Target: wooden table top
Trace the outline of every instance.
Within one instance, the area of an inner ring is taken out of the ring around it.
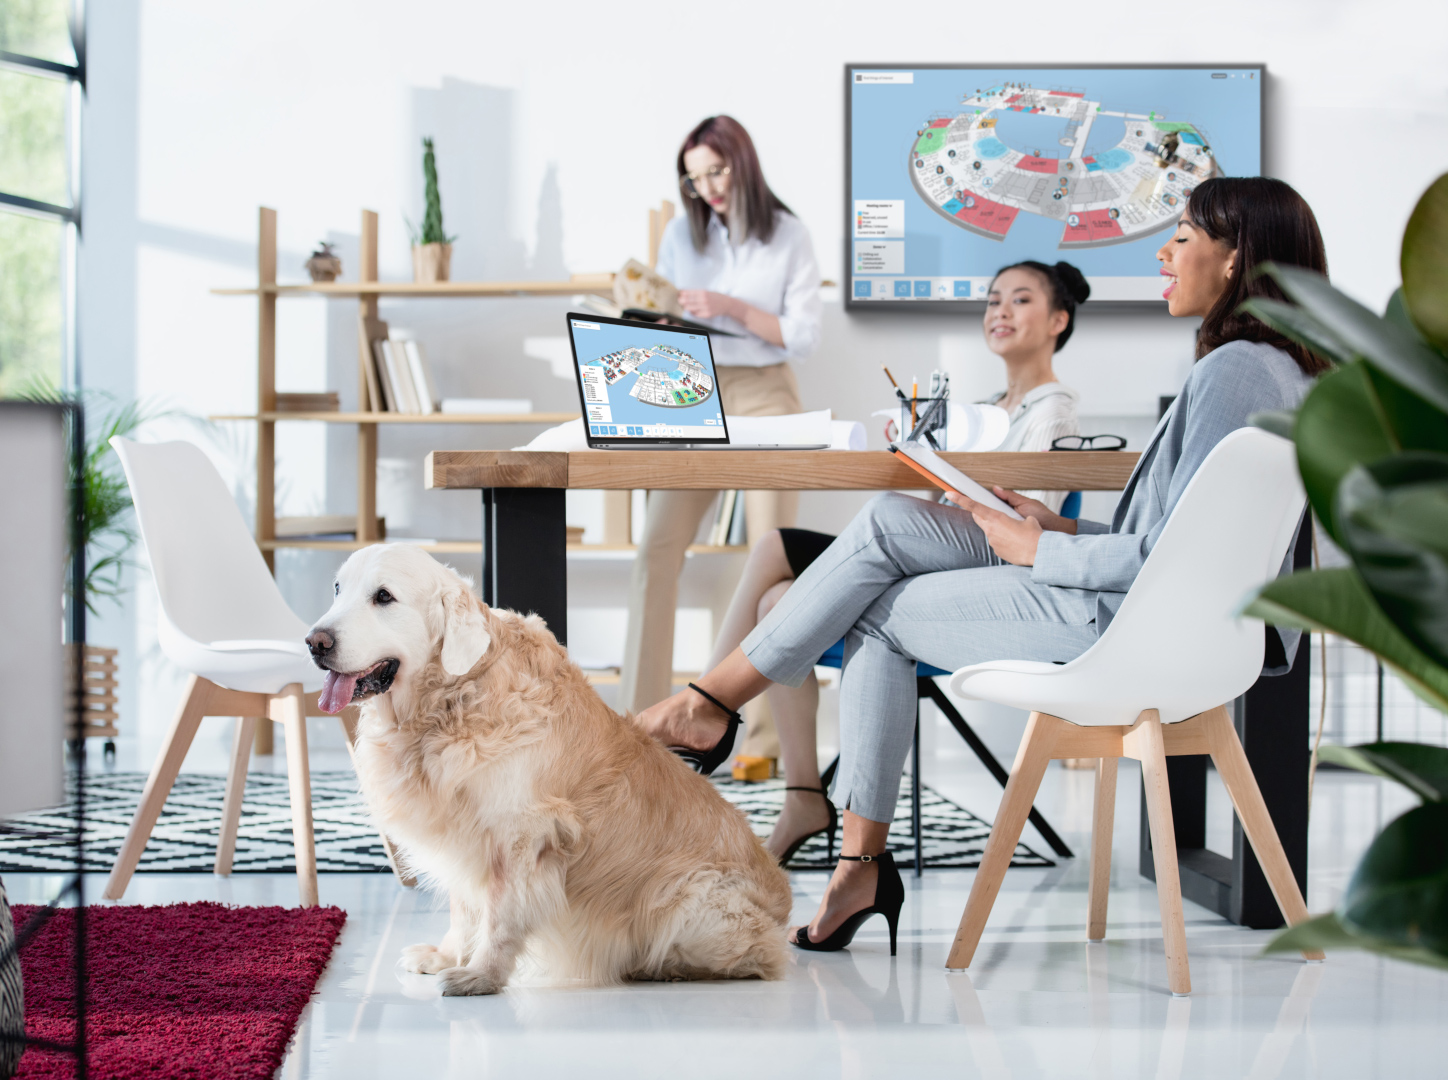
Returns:
[[[425,487],[439,489],[467,489],[532,487],[587,489],[678,489],[873,490],[918,489],[926,486],[920,476],[887,451],[645,451],[587,451],[567,452],[503,451],[435,451],[428,454],[425,465]],[[1123,490],[1139,456],[1136,452],[1034,452],[944,453],[941,457],[985,486],[996,484],[1015,490]]]

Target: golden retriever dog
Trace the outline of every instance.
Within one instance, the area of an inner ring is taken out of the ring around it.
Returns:
[[[743,815],[685,763],[604,704],[539,617],[485,607],[463,577],[414,546],[382,545],[353,553],[336,576],[334,604],[306,638],[316,663],[328,672],[318,704],[332,714],[361,701],[355,760],[363,794],[380,828],[398,844],[407,867],[449,895],[452,925],[439,945],[411,945],[402,955],[408,971],[439,974],[445,996],[501,992],[526,951],[550,977],[601,985],[632,979],[780,978],[785,964],[785,923],[792,904],[787,878],[751,831]]]

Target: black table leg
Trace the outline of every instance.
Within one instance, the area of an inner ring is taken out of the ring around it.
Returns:
[[[1260,678],[1242,698],[1235,718],[1238,734],[1300,889],[1306,896],[1308,809],[1310,641],[1303,635],[1291,671],[1281,676]],[[1233,922],[1254,929],[1275,929],[1285,924],[1254,853],[1234,814],[1232,858],[1205,848],[1206,756],[1169,757],[1168,772],[1183,895]],[[1139,872],[1147,879],[1156,880],[1144,796],[1141,811]],[[1299,530],[1293,564],[1299,570],[1311,565],[1311,523]]]
[[[921,736],[920,731],[919,700],[917,696],[915,723],[912,750],[912,832],[914,839],[914,876],[920,878],[923,874],[923,847],[921,802],[922,798],[922,787],[920,749]]]
[[[564,489],[534,488],[483,488],[483,564],[482,597],[486,605],[541,615],[561,645],[567,645],[567,579],[565,493]]]

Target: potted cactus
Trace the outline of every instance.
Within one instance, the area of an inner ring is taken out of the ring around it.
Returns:
[[[430,137],[423,139],[424,154],[423,161],[425,209],[421,229],[413,232],[413,250],[414,282],[421,283],[448,281],[453,238],[444,234],[433,141]]]

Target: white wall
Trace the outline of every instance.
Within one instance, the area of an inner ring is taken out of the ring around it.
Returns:
[[[314,241],[337,239],[352,277],[360,208],[382,213],[382,276],[409,276],[403,214],[419,217],[419,135],[437,135],[446,225],[458,238],[458,276],[549,276],[614,268],[645,250],[645,208],[676,194],[672,161],[682,135],[705,114],[729,111],[752,130],[771,184],[810,228],[825,276],[840,279],[843,62],[1264,61],[1269,65],[1267,170],[1295,184],[1319,213],[1337,284],[1378,306],[1395,286],[1398,235],[1418,192],[1448,164],[1448,68],[1442,63],[1448,6],[1398,0],[1370,4],[1300,0],[1145,8],[1128,0],[1101,0],[1089,9],[1048,0],[1020,10],[977,8],[955,28],[945,14],[844,0],[827,6],[741,0],[732,5],[467,4],[459,0],[189,3],[182,0],[114,0],[89,6],[91,78],[86,137],[81,349],[88,384],[163,400],[202,415],[254,406],[255,312],[249,300],[211,297],[208,288],[252,280],[257,204],[280,210],[281,276],[295,280]],[[806,404],[860,419],[884,402],[879,361],[907,374],[953,365],[962,380],[989,385],[994,369],[970,321],[951,316],[847,315],[832,297],[820,352],[800,370]],[[383,316],[418,330],[431,347],[445,395],[531,396],[539,408],[573,408],[573,387],[523,355],[523,338],[559,333],[564,300],[391,304]],[[1158,315],[1087,312],[1059,372],[1082,391],[1088,426],[1138,436],[1190,367],[1191,327]],[[281,388],[355,391],[352,306],[301,299],[282,304],[278,377]],[[279,438],[282,513],[353,508],[351,433],[294,427]],[[173,707],[174,681],[154,649],[148,583],[141,581],[133,604],[100,620],[97,633],[125,647],[126,715],[155,732]],[[509,446],[518,431],[385,431],[382,456],[415,460],[434,446]],[[418,493],[416,535],[472,535],[478,502],[470,493]],[[285,590],[305,618],[321,609],[332,562],[289,554],[278,569]],[[251,434],[236,427],[204,436],[245,498]],[[861,501],[856,495],[807,495],[806,522],[837,528]]]

